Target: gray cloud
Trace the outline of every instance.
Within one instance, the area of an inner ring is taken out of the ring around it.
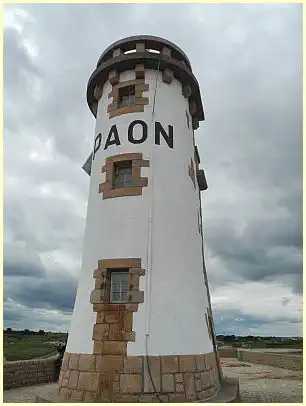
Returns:
[[[178,44],[187,54],[200,85],[207,119],[197,132],[196,139],[210,189],[202,194],[206,261],[212,296],[224,285],[232,288],[231,298],[235,300],[238,284],[257,282],[284,286],[287,290],[281,300],[285,310],[292,302],[291,294],[300,295],[302,288],[302,217],[301,213],[302,159],[302,5],[242,4],[43,4],[5,5],[4,54],[4,166],[5,200],[4,222],[5,322],[14,326],[44,326],[55,329],[69,322],[68,312],[72,310],[81,258],[89,178],[80,170],[92,146],[95,122],[86,104],[86,87],[88,79],[103,49],[113,41],[129,35],[150,34],[164,37]],[[268,334],[268,324],[258,316],[233,314],[228,323],[217,309],[218,329],[228,331],[238,325],[241,333],[254,329]],[[300,323],[287,316],[285,321],[280,314],[275,316],[275,331],[287,330],[284,324],[293,325]],[[111,29],[116,20],[116,30]],[[244,324],[236,319],[244,318]]]
[[[26,247],[22,247],[22,244],[15,243],[17,244],[12,245],[5,244],[4,249],[5,253],[4,264],[4,270],[6,275],[18,277],[29,277],[42,278],[46,276],[46,270],[41,261],[36,251],[31,251]]]
[[[215,328],[218,334],[255,335],[267,335],[276,336],[281,335],[286,336],[287,331],[289,336],[300,336],[300,329],[291,326],[302,322],[301,318],[298,318],[290,320],[280,317],[273,320],[273,324],[263,318],[250,316],[246,317],[243,313],[237,312],[229,312],[231,313],[224,312],[220,313],[216,311],[214,313],[214,318]]]
[[[301,276],[301,241],[302,233],[301,227],[292,220],[291,215],[286,219],[275,221],[260,221],[259,219],[254,223],[247,224],[242,232],[238,233],[235,229],[235,224],[225,219],[220,219],[208,220],[206,236],[207,244],[211,250],[212,256],[219,256],[226,263],[228,268],[234,273],[248,280],[278,279],[283,275],[289,275],[293,286],[294,286]]]
[[[20,86],[24,86],[28,84],[29,75],[40,76],[40,72],[32,61],[27,51],[18,34],[15,29],[9,28],[5,30],[4,44],[4,48],[9,50],[9,57],[4,59],[5,83],[9,85],[9,89],[19,92]]]
[[[51,273],[43,279],[32,277],[29,283],[21,277],[19,277],[19,285],[15,284],[11,277],[7,277],[4,299],[12,298],[20,304],[29,308],[40,308],[48,310],[58,310],[64,312],[71,312],[74,303],[77,286],[77,278],[64,272],[64,269],[63,272],[55,272]],[[26,290],[24,284],[26,284]]]
[[[281,302],[282,306],[286,306],[289,302],[290,304],[290,299],[285,297],[283,298],[282,298]]]

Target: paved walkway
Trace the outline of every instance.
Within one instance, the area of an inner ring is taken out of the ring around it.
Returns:
[[[231,377],[239,377],[240,384],[241,403],[302,403],[302,371],[294,371],[240,361],[236,359],[227,359],[223,358],[221,361],[222,368],[224,375]],[[4,391],[3,402],[26,403],[34,403],[37,388],[44,386],[49,387],[55,386],[55,384],[42,385],[26,387]]]

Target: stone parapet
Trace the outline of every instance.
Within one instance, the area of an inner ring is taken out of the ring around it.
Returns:
[[[36,360],[32,360],[13,362],[7,362],[4,366],[3,372],[3,376],[4,390],[15,388],[40,384],[44,383],[53,382],[56,380],[55,375],[55,358],[50,358],[45,360],[40,359]]]
[[[303,370],[303,361],[302,357],[294,355],[288,355],[285,353],[279,354],[281,353],[262,351],[250,351],[238,349],[238,360],[249,362],[272,366],[292,370]]]
[[[219,348],[218,352],[220,357],[223,358],[238,358],[237,348],[230,348],[222,347],[224,348]]]

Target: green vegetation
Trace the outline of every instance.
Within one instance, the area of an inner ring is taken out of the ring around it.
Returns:
[[[64,342],[67,337],[67,333],[58,333],[46,332],[42,330],[36,332],[26,329],[22,331],[15,331],[9,328],[4,331],[4,355],[7,361],[25,360],[37,358],[42,358],[57,354],[57,346],[60,342]],[[303,339],[298,337],[287,338],[279,337],[237,336],[233,335],[217,335],[218,346],[226,345],[234,347],[263,348],[302,348],[303,343]]]
[[[67,337],[67,333],[46,333],[42,330],[35,332],[29,330],[19,331],[12,331],[11,329],[7,329],[4,333],[4,355],[7,361],[26,360],[36,358],[42,358],[56,354],[57,352],[56,348],[59,342],[64,342]]]
[[[244,346],[250,348],[294,348],[298,349],[303,347],[303,339],[300,337],[277,337],[273,336],[269,337],[251,336],[246,336],[224,335],[217,335],[217,339],[221,345],[225,345],[235,347],[242,347]]]

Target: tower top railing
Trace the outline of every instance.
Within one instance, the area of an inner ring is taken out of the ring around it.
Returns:
[[[163,38],[154,36],[144,35],[137,36],[132,36],[121,39],[113,43],[107,47],[98,60],[97,67],[108,60],[114,58],[114,52],[116,49],[120,49],[122,53],[126,54],[132,52],[137,52],[137,44],[142,43],[146,51],[150,53],[161,53],[164,48],[168,48],[171,52],[171,57],[176,60],[183,63],[192,71],[191,65],[189,60],[186,54],[177,46],[171,42]]]
[[[107,47],[98,60],[97,66],[89,79],[87,87],[87,102],[92,113],[96,116],[97,104],[99,99],[96,95],[101,94],[101,90],[105,82],[112,76],[118,77],[119,73],[129,70],[135,70],[139,64],[145,69],[159,70],[167,75],[170,79],[168,83],[171,83],[172,77],[178,80],[182,85],[182,90],[184,97],[188,99],[190,107],[190,113],[192,117],[194,130],[199,127],[199,121],[204,121],[204,111],[202,103],[199,85],[192,71],[190,62],[186,55],[181,49],[171,42],[165,39],[159,37],[142,35],[125,38],[117,41]],[[100,90],[96,91],[98,86]]]

